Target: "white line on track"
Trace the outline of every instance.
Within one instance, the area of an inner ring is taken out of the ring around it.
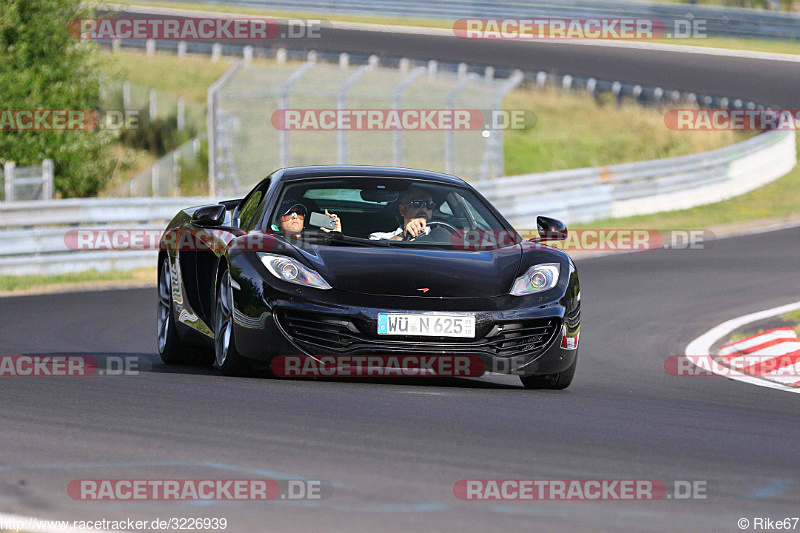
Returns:
[[[686,357],[694,364],[699,367],[735,380],[760,386],[795,393],[800,393],[800,388],[787,386],[782,384],[768,381],[744,374],[732,369],[726,369],[724,373],[715,372],[715,365],[710,365],[709,360],[711,355],[711,347],[722,338],[740,327],[757,321],[800,309],[800,301],[782,306],[742,316],[725,322],[717,326],[690,342],[685,351]]]

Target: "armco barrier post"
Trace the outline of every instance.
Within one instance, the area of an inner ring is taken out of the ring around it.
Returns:
[[[152,88],[149,91],[149,117],[150,121],[155,121],[157,114],[157,93],[156,89]]]
[[[184,98],[179,96],[177,99],[177,129],[182,131],[185,127],[185,102]]]
[[[122,83],[123,101],[123,110],[126,111],[131,108],[131,86],[130,82],[126,80]]]
[[[428,76],[430,80],[436,79],[438,71],[438,62],[434,60],[430,60],[428,63]]]
[[[42,180],[43,184],[42,189],[42,200],[52,200],[54,193],[54,172],[53,161],[49,159],[45,159],[42,164]]]
[[[13,183],[14,179],[15,162],[6,162],[4,165],[4,181],[5,201],[8,202],[14,201],[14,187]]]

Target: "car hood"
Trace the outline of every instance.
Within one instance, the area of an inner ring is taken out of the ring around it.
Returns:
[[[313,245],[297,248],[299,252],[316,271],[335,289],[362,294],[419,297],[490,297],[508,294],[518,270],[523,249],[518,245],[492,250],[478,251],[448,250],[436,248],[368,247],[352,247]]]

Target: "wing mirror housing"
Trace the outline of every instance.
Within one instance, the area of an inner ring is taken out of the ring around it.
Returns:
[[[201,227],[216,227],[220,226],[224,223],[226,211],[226,207],[221,204],[203,206],[196,209],[193,214],[191,220],[194,225]]]
[[[567,238],[568,232],[566,225],[561,221],[557,219],[543,216],[537,216],[537,225],[539,236],[530,240],[535,242],[564,240]]]

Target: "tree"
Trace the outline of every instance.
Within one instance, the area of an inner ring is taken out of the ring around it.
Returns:
[[[81,41],[70,36],[68,25],[71,20],[92,17],[92,10],[81,6],[80,0],[1,0],[0,5],[0,109],[20,110],[45,109],[60,110],[99,109],[99,72],[96,53],[97,45],[90,41]],[[15,161],[18,166],[38,165],[46,158],[54,160],[56,191],[63,196],[91,196],[96,194],[107,180],[114,163],[106,155],[106,149],[113,138],[110,132],[95,129],[88,131],[0,131],[0,162]]]

